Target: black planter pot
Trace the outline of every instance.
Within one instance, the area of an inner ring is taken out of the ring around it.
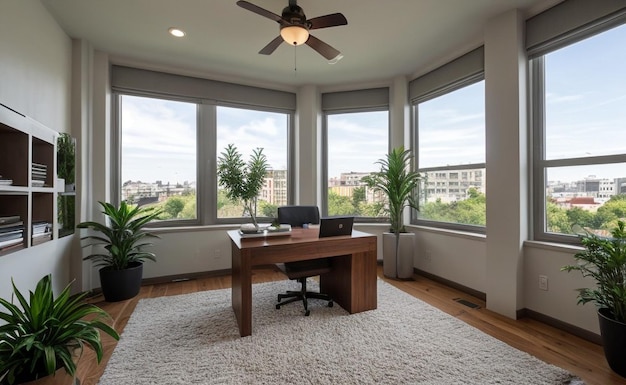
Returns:
[[[621,376],[626,378],[626,324],[613,320],[610,311],[606,308],[600,308],[598,311],[599,325],[606,359],[611,369]]]
[[[143,271],[143,264],[139,262],[129,264],[129,268],[122,270],[115,270],[108,267],[105,267],[99,270],[100,279],[101,283],[101,287],[105,300],[109,302],[115,302],[125,300],[133,297],[138,294],[140,289]]]

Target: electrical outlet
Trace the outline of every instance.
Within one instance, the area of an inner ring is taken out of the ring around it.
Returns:
[[[425,262],[426,262],[430,263],[432,259],[432,254],[430,250],[426,250],[424,254],[424,258]]]
[[[539,289],[547,291],[548,289],[548,277],[544,275],[539,275],[539,281],[538,279],[539,285]]]

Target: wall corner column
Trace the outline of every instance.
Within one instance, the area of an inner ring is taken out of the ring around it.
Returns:
[[[516,311],[523,308],[523,242],[528,238],[528,154],[527,95],[527,61],[524,46],[524,20],[520,10],[512,10],[489,20],[485,28],[485,83],[486,159],[487,201],[486,286],[487,308],[511,318],[516,318]]]
[[[299,88],[297,92],[297,108],[294,131],[294,142],[295,147],[293,153],[296,169],[294,175],[294,204],[315,204],[321,207],[321,181],[322,163],[321,144],[321,94],[317,86],[311,85],[306,85]]]
[[[390,89],[389,110],[389,147],[392,149],[401,146],[405,148],[411,148],[410,121],[410,113],[408,97],[408,79],[404,76],[396,76]]]

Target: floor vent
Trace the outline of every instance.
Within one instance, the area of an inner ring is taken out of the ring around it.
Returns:
[[[453,300],[464,305],[471,308],[476,309],[480,308],[480,306],[476,304],[466,300],[460,298],[456,298]]]
[[[183,278],[179,278],[173,279],[170,281],[174,283],[180,282],[183,282],[191,280],[193,278],[184,277]]]

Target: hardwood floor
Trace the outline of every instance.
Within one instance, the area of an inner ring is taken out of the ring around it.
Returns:
[[[544,361],[566,369],[583,379],[587,385],[626,384],[626,380],[611,371],[606,362],[601,346],[587,341],[563,331],[531,319],[513,320],[484,309],[485,303],[481,300],[424,277],[416,275],[413,281],[396,281],[383,278],[382,270],[379,266],[378,275],[390,284],[499,339],[520,350],[525,351]],[[231,288],[231,276],[225,276],[201,278],[185,281],[143,286],[139,295],[131,300],[113,303],[104,302],[102,297],[93,297],[90,301],[107,311],[112,317],[113,326],[121,334],[139,299],[190,293],[199,291]],[[103,338],[104,352],[102,361],[98,366],[93,352],[86,349],[78,368],[77,375],[83,385],[96,385],[117,342],[105,334]],[[253,283],[257,283],[287,279],[277,268],[256,269],[252,276]],[[454,300],[460,297],[481,307],[477,309],[473,309]]]

